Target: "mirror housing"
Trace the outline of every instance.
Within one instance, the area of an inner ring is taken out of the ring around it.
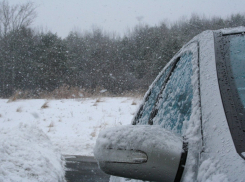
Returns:
[[[100,169],[106,173],[111,175],[144,180],[155,181],[171,181],[180,180],[182,175],[187,155],[186,145],[183,141],[182,137],[178,136],[172,132],[158,126],[148,125],[129,125],[127,126],[123,126],[106,129],[100,132],[99,136],[98,136],[94,150],[94,155],[99,165]]]

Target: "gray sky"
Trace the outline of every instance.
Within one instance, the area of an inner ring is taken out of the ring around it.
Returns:
[[[128,29],[132,29],[136,24],[143,23],[153,26],[158,24],[163,21],[173,22],[183,17],[189,18],[192,13],[195,13],[201,15],[205,15],[206,17],[219,16],[224,18],[235,13],[245,13],[245,0],[32,0],[38,7],[37,12],[38,16],[32,26],[42,28],[45,30],[49,30],[57,34],[62,37],[66,37],[71,30],[78,30],[82,32],[86,31],[90,31],[93,26],[98,27],[107,32],[115,32],[116,34],[123,35]],[[14,4],[26,2],[31,0],[8,0],[10,4]]]

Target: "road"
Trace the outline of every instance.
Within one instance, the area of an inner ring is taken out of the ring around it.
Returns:
[[[65,156],[66,160],[66,166],[67,170],[66,171],[66,178],[67,182],[108,182],[110,176],[102,172],[98,167],[97,163],[93,157],[81,156]]]

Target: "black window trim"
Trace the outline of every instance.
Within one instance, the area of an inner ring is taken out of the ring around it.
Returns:
[[[239,98],[238,92],[235,88],[235,83],[231,75],[232,74],[229,62],[229,51],[227,51],[229,48],[229,36],[239,36],[245,33],[237,33],[223,34],[220,32],[214,32],[215,50],[215,55],[218,81],[223,105],[230,132],[237,152],[244,160],[245,158],[242,154],[242,152],[245,152],[245,110]]]

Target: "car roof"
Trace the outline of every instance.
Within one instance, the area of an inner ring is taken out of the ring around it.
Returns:
[[[239,27],[231,28],[227,28],[214,31],[216,32],[220,32],[224,35],[234,34],[241,33],[245,33],[245,27],[241,26]]]

